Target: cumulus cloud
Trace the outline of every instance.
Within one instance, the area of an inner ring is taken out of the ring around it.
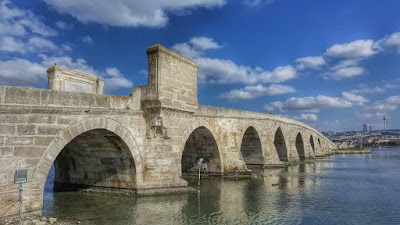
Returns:
[[[193,1],[171,0],[154,1],[124,0],[105,1],[99,0],[92,1],[70,0],[44,0],[48,5],[57,11],[64,14],[68,14],[74,17],[81,22],[84,23],[92,22],[110,26],[131,27],[138,27],[142,26],[147,27],[162,27],[166,25],[168,21],[168,14],[178,14],[179,12],[192,10],[196,8],[211,8],[224,6],[226,2],[225,0],[197,0]],[[117,13],[108,13],[111,11]]]
[[[378,86],[370,86],[363,84],[356,89],[351,90],[352,93],[359,94],[377,94],[384,93],[386,91],[385,88]],[[389,86],[391,86],[390,83]]]
[[[81,38],[81,41],[87,44],[92,44],[93,43],[93,39],[89,36],[85,36]]]
[[[400,96],[391,96],[387,98],[386,99],[381,101],[375,102],[372,108],[376,110],[379,110],[384,112],[397,110],[398,109],[400,108]]]
[[[334,58],[342,58],[346,59],[351,58],[359,58],[368,57],[373,55],[378,52],[373,48],[374,44],[373,40],[358,40],[348,43],[340,44],[336,44],[327,49],[325,53],[326,56]]]
[[[316,69],[322,66],[326,63],[325,59],[321,56],[316,56],[312,57],[304,57],[296,59],[297,67],[298,68],[301,70],[306,69]]]
[[[318,121],[318,116],[315,114],[300,114],[300,116],[295,116],[294,119],[308,121]]]
[[[348,92],[342,92],[343,99],[344,99],[353,103],[353,104],[361,106],[368,102],[369,102],[369,100],[363,96]]]
[[[222,47],[221,45],[220,45],[212,39],[207,37],[192,37],[189,42],[179,43],[176,44],[172,46],[172,49],[189,58],[190,58],[194,59],[202,56],[205,52],[206,51],[212,49],[218,49]]]
[[[21,84],[32,85],[41,80],[46,79],[46,67],[39,63],[31,62],[27,60],[23,59],[11,59],[13,60],[0,61],[0,85],[14,85]]]
[[[345,108],[349,108],[353,106],[355,102],[350,101],[346,99],[338,97],[332,97],[323,95],[319,95],[315,97],[294,97],[290,98],[285,101],[276,101],[266,105],[264,108],[268,111],[276,110],[285,111],[306,111],[319,112],[320,110],[329,109]]]
[[[199,81],[202,82],[217,83],[224,84],[231,83],[235,83],[254,84],[258,82],[271,83],[280,83],[292,79],[296,78],[297,73],[295,69],[291,65],[276,68],[272,71],[266,71],[263,69],[258,67],[254,68],[247,66],[242,65],[238,65],[230,60],[219,59],[205,58],[197,58],[195,60],[199,67]]]
[[[225,99],[231,100],[235,100],[252,99],[263,96],[272,96],[279,95],[296,92],[295,88],[285,85],[284,85],[273,84],[268,87],[264,87],[263,85],[247,86],[243,88],[231,90],[231,91],[224,93],[220,94],[220,98]]]
[[[217,83],[221,84],[236,83],[242,83],[252,85],[260,82],[267,83],[280,83],[297,77],[297,72],[295,68],[290,65],[278,67],[271,71],[267,71],[260,67],[252,67],[243,65],[239,65],[228,59],[222,59],[205,57],[203,56],[207,50],[222,48],[222,45],[219,44],[212,39],[207,37],[193,37],[188,42],[180,43],[173,45],[171,48],[181,54],[193,59],[197,64],[199,68],[198,77],[200,83]]]
[[[110,68],[106,68],[105,73],[103,76],[105,80],[105,88],[109,90],[112,90],[120,88],[131,88],[134,86],[133,85],[132,81],[126,79],[124,76],[117,68],[113,67],[108,67]]]
[[[5,37],[0,38],[0,51],[12,52],[23,53],[21,54],[32,52],[40,53],[52,51],[56,51],[58,48],[52,41],[39,37],[32,37],[28,39],[25,41],[20,40],[20,39],[8,36],[3,36]]]
[[[43,36],[45,37],[56,36],[57,32],[40,21],[31,11],[27,10],[23,10],[12,6],[11,2],[8,0],[3,0],[0,4],[0,36],[18,36],[20,37],[25,36],[30,33]]]

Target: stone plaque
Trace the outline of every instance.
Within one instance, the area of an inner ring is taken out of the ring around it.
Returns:
[[[70,80],[65,80],[64,86],[64,90],[66,91],[75,92],[92,93],[92,87],[90,85]]]

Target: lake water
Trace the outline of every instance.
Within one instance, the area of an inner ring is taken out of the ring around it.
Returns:
[[[50,185],[46,185],[43,214],[48,217],[65,217],[78,219],[83,224],[212,224],[389,224],[400,224],[400,149],[391,149],[381,148],[372,150],[372,155],[337,155],[318,160],[313,164],[300,165],[287,168],[256,170],[257,176],[251,179],[238,180],[226,179],[202,179],[199,193],[163,196],[137,197],[107,196],[77,192],[69,192],[53,193]],[[193,186],[197,188],[197,183],[193,182]]]

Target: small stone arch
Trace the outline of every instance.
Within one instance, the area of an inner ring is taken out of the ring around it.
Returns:
[[[305,154],[304,143],[301,133],[299,132],[296,137],[295,144],[296,149],[299,157],[300,161],[304,161],[305,159]]]
[[[315,154],[316,151],[315,148],[313,135],[310,135],[310,143],[313,153]]]
[[[184,153],[187,142],[193,133],[198,129],[206,129],[209,134],[209,138],[211,138],[215,141],[216,149],[218,153],[218,157],[219,171],[217,172],[224,173],[225,168],[224,167],[224,160],[223,155],[221,151],[221,145],[218,136],[210,124],[205,120],[196,120],[190,127],[184,131],[184,136],[181,151],[181,161],[180,168],[181,166],[180,171],[187,168],[183,168],[182,162],[184,155]]]
[[[276,131],[275,130],[274,141],[274,145],[278,155],[280,161],[288,161],[288,154],[287,147],[285,139],[284,134],[282,131],[281,127],[278,127]]]
[[[104,129],[117,135],[129,148],[129,153],[133,159],[135,167],[136,177],[135,176],[136,188],[139,188],[143,182],[143,161],[135,140],[133,136],[128,129],[114,119],[106,117],[92,117],[80,121],[66,128],[59,133],[46,149],[35,170],[33,176],[33,183],[37,189],[39,189],[43,193],[45,182],[50,169],[57,157],[67,144],[71,142],[73,139],[86,132],[98,129]]]
[[[240,152],[247,166],[248,165],[263,165],[265,160],[264,152],[262,146],[261,139],[255,127],[251,126],[249,126],[244,132],[241,136],[242,137],[241,142],[240,148]]]

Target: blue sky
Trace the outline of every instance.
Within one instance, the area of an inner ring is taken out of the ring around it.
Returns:
[[[141,1],[137,0],[90,1],[78,0],[30,0],[22,1],[0,0],[0,84],[47,88],[46,68],[56,63],[60,66],[105,77],[107,94],[128,95],[134,87],[147,84],[147,67],[146,48],[158,42],[194,60],[199,65],[199,100],[200,104],[279,114],[300,120],[323,131],[362,130],[362,124],[367,123],[375,129],[383,129],[383,116],[388,118],[388,128],[400,128],[400,12],[400,0],[346,0],[324,1],[298,0],[158,0]]]

